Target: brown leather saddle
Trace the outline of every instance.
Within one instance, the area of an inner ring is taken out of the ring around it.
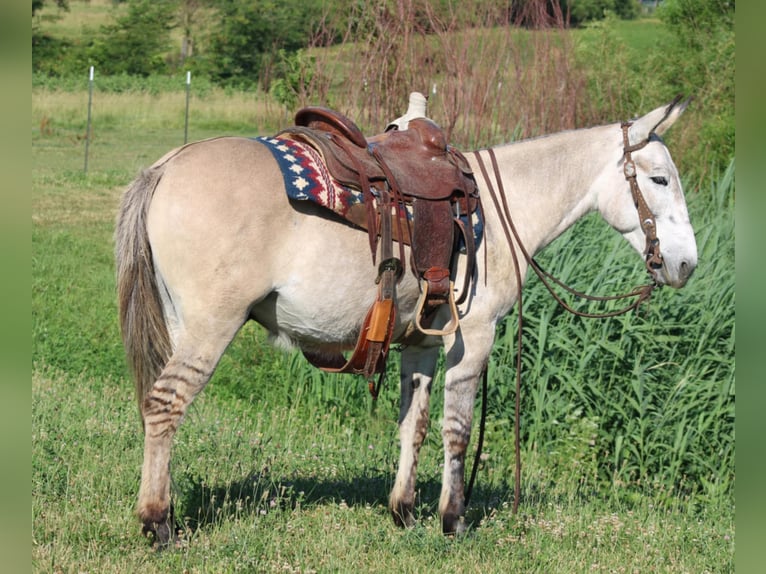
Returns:
[[[443,335],[453,333],[458,327],[457,305],[466,297],[472,275],[475,250],[471,217],[478,205],[478,191],[469,164],[460,152],[448,145],[443,130],[429,118],[410,119],[408,129],[390,131],[367,139],[353,121],[338,112],[322,107],[308,107],[297,112],[294,126],[279,134],[309,144],[320,153],[331,176],[342,184],[362,191],[363,210],[349,213],[349,221],[367,230],[374,262],[380,245],[381,261],[378,282],[380,287],[379,298],[370,310],[352,358],[344,364],[338,357],[330,361],[306,354],[314,364],[330,371],[363,373],[369,378],[383,370],[396,312],[395,285],[404,264],[404,243],[411,245],[412,260],[409,265],[421,282],[421,294],[416,312],[416,328],[426,335]],[[469,259],[462,294],[455,299],[452,266],[461,235],[462,246]],[[437,308],[446,303],[451,308],[451,319],[443,328],[433,329],[428,326]],[[399,243],[400,258],[393,258],[393,240]],[[380,343],[380,349],[370,349],[370,342]]]

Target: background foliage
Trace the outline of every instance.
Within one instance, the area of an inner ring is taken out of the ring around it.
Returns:
[[[536,0],[449,2],[445,0],[386,0],[374,3],[355,0],[270,1],[244,2],[233,0],[133,0],[111,4],[91,1],[104,15],[69,29],[56,23],[70,11],[81,15],[86,11],[81,0],[33,0],[32,68],[39,75],[67,80],[95,65],[100,76],[123,74],[135,76],[178,75],[190,69],[197,81],[269,92],[290,111],[312,100],[346,109],[365,126],[379,126],[400,113],[398,107],[412,89],[441,92],[430,113],[461,145],[490,144],[510,134],[471,127],[468,113],[482,115],[491,107],[499,114],[513,114],[519,123],[515,138],[610,121],[680,93],[693,95],[698,112],[673,138],[690,162],[682,167],[704,174],[724,170],[734,154],[734,0],[665,0],[648,15],[636,0],[581,0],[577,2]],[[629,46],[619,32],[624,22],[636,21],[646,37]],[[520,105],[507,110],[497,107],[501,90]],[[357,81],[332,85],[338,77],[353,78]]]

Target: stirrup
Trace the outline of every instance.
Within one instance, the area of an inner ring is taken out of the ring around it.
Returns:
[[[436,329],[424,328],[421,324],[420,320],[425,306],[428,293],[428,281],[422,278],[421,283],[421,293],[417,302],[415,312],[415,325],[417,329],[425,335],[442,336],[454,334],[459,326],[459,317],[454,295],[454,282],[450,280],[449,287],[449,303],[451,315],[451,319],[443,329]]]

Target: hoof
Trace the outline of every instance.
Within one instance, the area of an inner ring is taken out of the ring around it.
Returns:
[[[456,514],[447,513],[442,516],[442,530],[444,535],[462,535],[467,529],[464,517]]]
[[[183,534],[183,529],[175,521],[173,508],[171,507],[169,511],[163,519],[157,520],[144,520],[142,531],[143,535],[153,540],[152,546],[158,550],[165,550],[173,545],[178,547],[180,538]]]
[[[175,537],[173,530],[167,522],[163,523],[144,523],[142,530],[142,534],[147,537],[153,539],[153,547],[159,550],[163,550],[169,548]]]
[[[405,504],[398,504],[390,508],[392,517],[396,525],[403,528],[409,528],[414,527],[416,523],[413,511],[413,505]]]

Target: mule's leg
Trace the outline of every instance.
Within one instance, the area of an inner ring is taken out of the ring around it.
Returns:
[[[470,439],[474,402],[478,377],[445,380],[444,421],[442,432],[444,447],[444,465],[439,510],[444,534],[459,533],[465,530],[464,515],[465,511],[464,498],[464,473],[466,452]]]
[[[144,457],[137,509],[145,534],[154,533],[157,544],[161,547],[167,546],[175,536],[170,497],[170,474],[169,470],[172,440],[189,406],[209,380],[221,356],[241,325],[240,322],[217,325],[217,329],[209,329],[203,339],[189,334],[182,336],[172,356],[143,400],[142,406],[145,434]]]
[[[464,520],[465,508],[464,490],[465,486],[464,475],[466,452],[470,439],[475,397],[479,379],[486,365],[491,349],[494,330],[482,329],[470,337],[473,354],[464,349],[462,337],[469,327],[466,323],[447,346],[444,400],[444,410],[442,434],[444,447],[444,465],[439,509],[444,534],[462,533],[466,527]]]
[[[419,452],[427,431],[429,415],[429,402],[432,383],[439,351],[439,347],[420,349],[409,347],[403,350],[401,358],[401,394],[399,424],[400,444],[400,457],[396,480],[389,499],[389,505],[394,521],[400,526],[413,526],[415,521],[413,512],[415,500],[415,483]]]

